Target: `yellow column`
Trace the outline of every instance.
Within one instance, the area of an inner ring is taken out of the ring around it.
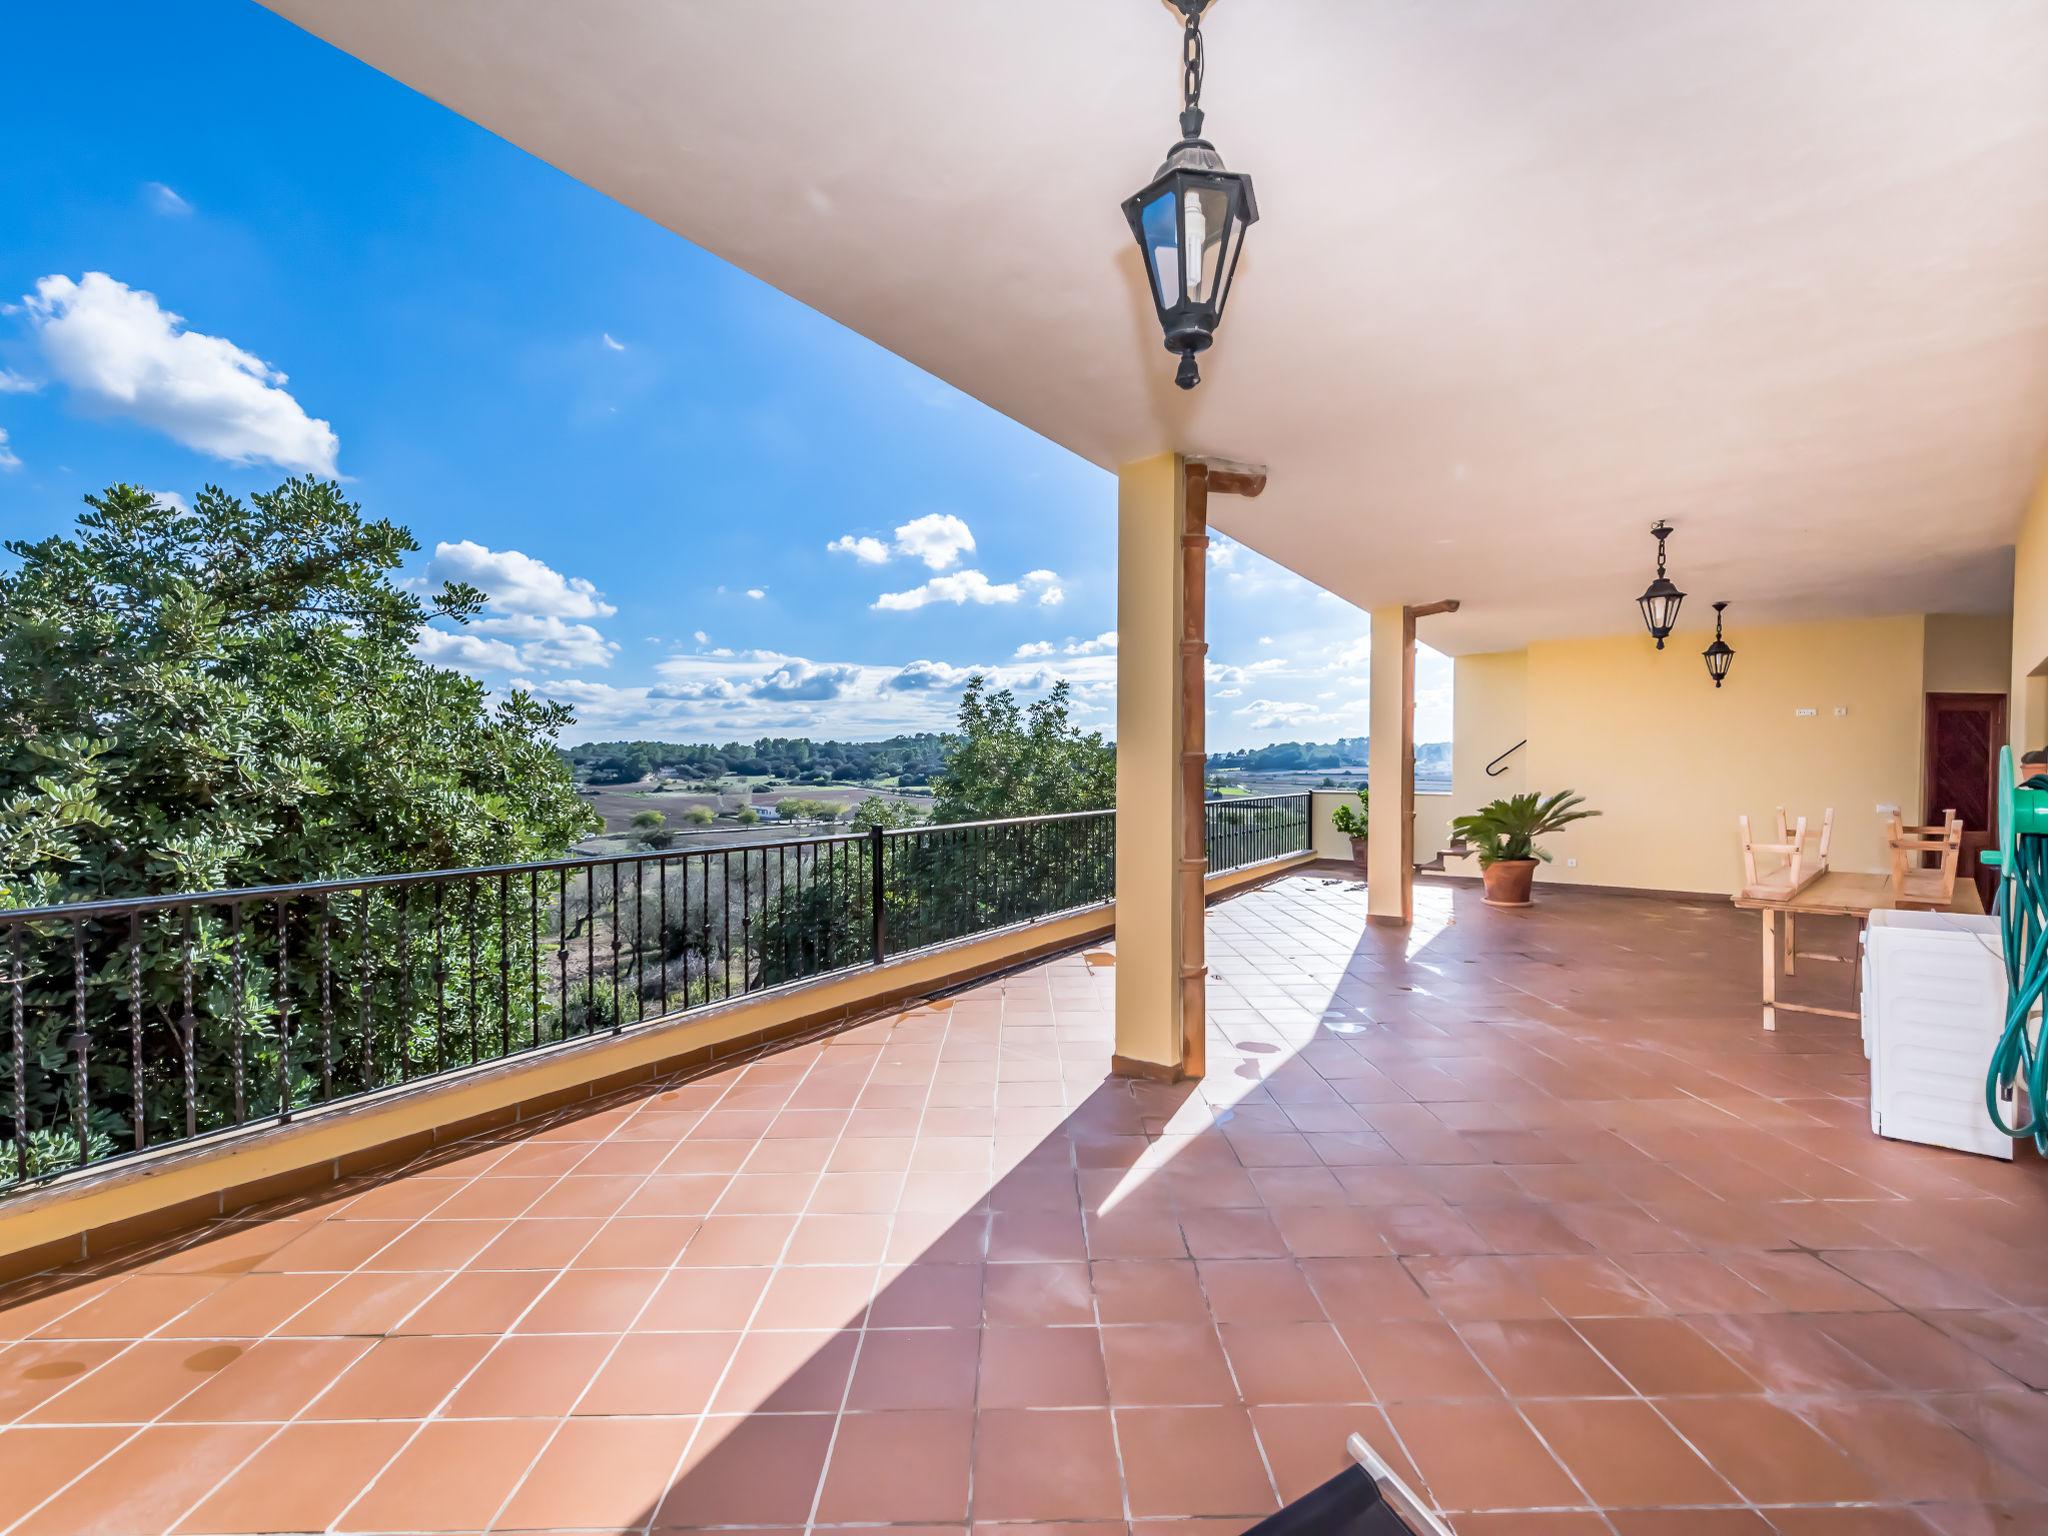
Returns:
[[[1397,605],[1370,610],[1371,655],[1369,677],[1369,777],[1368,914],[1372,924],[1405,925],[1410,922],[1412,870],[1408,848],[1409,788],[1412,782],[1412,699],[1411,632],[1404,607]]]
[[[1182,883],[1179,875],[1187,797],[1182,768],[1183,531],[1186,502],[1186,469],[1180,457],[1168,454],[1126,465],[1119,472],[1118,572],[1116,934],[1116,1071],[1126,1074],[1176,1080],[1183,1071]]]

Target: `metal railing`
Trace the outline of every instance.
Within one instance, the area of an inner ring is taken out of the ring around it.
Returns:
[[[1309,850],[1311,844],[1311,795],[1301,794],[1233,797],[1205,802],[1208,871],[1214,874]]]
[[[610,1033],[1045,917],[1105,904],[1114,897],[1115,813],[1101,811],[487,867],[72,903],[0,912],[0,1190],[254,1123],[286,1123],[305,1110],[593,1034]],[[1308,795],[1213,801],[1206,808],[1211,870],[1233,869],[1308,848]]]

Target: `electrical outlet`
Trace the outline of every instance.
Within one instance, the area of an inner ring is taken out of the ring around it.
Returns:
[[[1818,713],[1817,709],[1812,707],[1797,707],[1795,710],[1795,716],[1803,718],[1806,717],[1815,717]]]
[[[1567,868],[1576,868],[1578,864],[1576,857],[1567,857]]]
[[[1894,814],[1899,810],[1896,804],[1880,803],[1876,807],[1876,814],[1883,816]]]
[[[1848,713],[1847,707],[1837,706],[1833,712],[1835,717],[1840,718],[1846,717]]]

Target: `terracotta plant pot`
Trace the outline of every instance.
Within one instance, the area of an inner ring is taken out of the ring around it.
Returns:
[[[1533,859],[1498,860],[1483,869],[1484,899],[1486,904],[1498,906],[1527,906],[1531,904],[1532,881],[1537,862]]]
[[[1368,841],[1366,837],[1353,836],[1349,838],[1353,863],[1362,874],[1368,867]]]

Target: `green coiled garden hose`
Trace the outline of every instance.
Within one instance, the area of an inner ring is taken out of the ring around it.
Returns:
[[[2000,754],[1999,823],[2000,848],[1982,857],[2000,868],[1999,907],[2009,991],[2005,1025],[1986,1080],[1986,1102],[1994,1126],[2015,1139],[2030,1137],[2041,1154],[2048,1157],[2048,1038],[2031,1026],[2034,1010],[2048,990],[2048,775],[2016,788],[2010,747]],[[2016,1089],[2026,1093],[2026,1115],[2018,1113]]]

